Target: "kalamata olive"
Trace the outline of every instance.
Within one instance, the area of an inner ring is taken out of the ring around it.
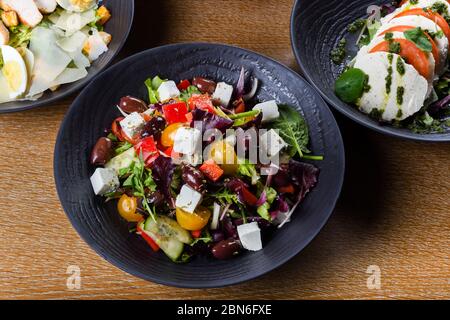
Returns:
[[[94,147],[92,151],[90,160],[91,164],[96,165],[103,165],[105,164],[111,159],[112,155],[112,142],[109,138],[103,137],[101,137],[97,142]]]
[[[224,233],[222,231],[216,230],[215,231],[211,231],[211,235],[213,239],[213,242],[219,242],[225,239]]]
[[[212,253],[215,258],[222,260],[228,259],[240,253],[241,249],[241,245],[239,241],[235,239],[231,238],[229,239],[220,241],[220,242],[215,245],[212,249]]]
[[[149,122],[147,122],[142,131],[141,136],[143,138],[150,136],[153,136],[155,140],[159,140],[161,137],[161,135],[166,126],[166,122],[164,118],[160,116],[157,116],[152,118]]]
[[[141,113],[147,110],[148,109],[147,104],[143,101],[137,98],[129,96],[124,96],[126,97],[121,98],[119,106],[123,111],[127,113],[131,113],[136,112]]]
[[[192,166],[188,165],[183,165],[182,170],[182,180],[187,184],[194,189],[198,191],[202,189],[205,182],[205,180],[204,176],[201,171]]]
[[[147,195],[147,199],[148,203],[153,205],[157,207],[161,206],[164,202],[165,201],[164,197],[162,193],[158,191],[154,191],[156,192],[152,192]]]
[[[194,79],[193,77],[192,85],[196,86],[202,93],[206,93],[213,94],[216,88],[216,84],[214,81],[206,79],[199,77],[195,77]]]

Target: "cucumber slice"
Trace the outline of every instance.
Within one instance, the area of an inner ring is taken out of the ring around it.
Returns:
[[[192,238],[189,232],[184,229],[174,220],[166,216],[158,216],[155,223],[151,217],[147,218],[146,222],[144,227],[146,231],[149,231],[157,235],[162,237],[173,238],[183,243],[188,244],[192,243]]]
[[[161,237],[149,231],[143,230],[146,234],[150,236],[161,249],[171,260],[176,261],[178,260],[183,252],[184,248],[184,244],[182,242],[175,238],[165,237]]]
[[[126,151],[111,159],[109,162],[105,164],[105,168],[109,168],[113,169],[118,173],[121,169],[128,168],[133,162],[137,162],[138,160],[134,148],[131,148]]]

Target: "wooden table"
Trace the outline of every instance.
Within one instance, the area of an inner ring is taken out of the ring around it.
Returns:
[[[59,125],[73,97],[36,110],[0,116],[0,213],[0,298],[12,299],[29,298],[37,299],[74,298],[174,299],[207,298],[235,299],[244,298],[284,299],[429,298],[450,298],[450,145],[402,141],[372,132],[336,114],[343,132],[347,153],[347,172],[343,193],[333,216],[318,237],[300,254],[281,268],[256,280],[228,288],[207,290],[187,290],[171,288],[146,282],[124,273],[97,256],[77,235],[62,210],[55,191],[53,176],[53,149]],[[201,41],[228,43],[257,51],[274,58],[298,71],[290,45],[289,21],[293,0],[220,0],[170,0],[150,1],[138,0],[134,27],[121,57],[155,46],[174,42]],[[67,267],[75,264],[81,269],[81,290],[69,290],[66,285]],[[366,269],[372,265],[379,266],[381,273],[381,289],[368,289]]]

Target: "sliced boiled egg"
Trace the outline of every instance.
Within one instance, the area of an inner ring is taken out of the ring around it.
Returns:
[[[83,12],[93,8],[97,4],[97,0],[56,0],[59,5],[63,8],[69,11],[76,12]]]
[[[23,58],[17,50],[10,46],[4,46],[6,45],[0,47],[3,59],[3,66],[1,70],[2,74],[8,85],[9,91],[9,96],[12,100],[24,94],[27,88],[28,78],[28,74],[26,65]]]

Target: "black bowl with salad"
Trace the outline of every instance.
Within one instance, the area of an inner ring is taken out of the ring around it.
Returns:
[[[322,101],[300,77],[271,60],[241,49],[219,45],[188,44],[162,47],[133,56],[110,69],[92,83],[75,102],[64,122],[59,135],[55,155],[55,174],[59,196],[70,219],[83,238],[108,260],[126,271],[146,279],[170,285],[192,287],[210,287],[232,284],[258,276],[278,266],[300,251],[320,229],[331,213],[341,187],[343,171],[343,150],[339,132],[330,112]]]
[[[442,0],[382,1],[326,1],[327,15],[315,10],[320,6],[324,7],[325,1],[316,0],[308,2],[297,0],[292,16],[292,42],[297,59],[306,76],[321,93],[328,102],[351,119],[377,131],[399,137],[427,141],[448,141],[450,137],[450,99],[448,63],[450,32],[450,2]],[[315,30],[305,34],[304,30]],[[318,55],[310,55],[314,51]]]

